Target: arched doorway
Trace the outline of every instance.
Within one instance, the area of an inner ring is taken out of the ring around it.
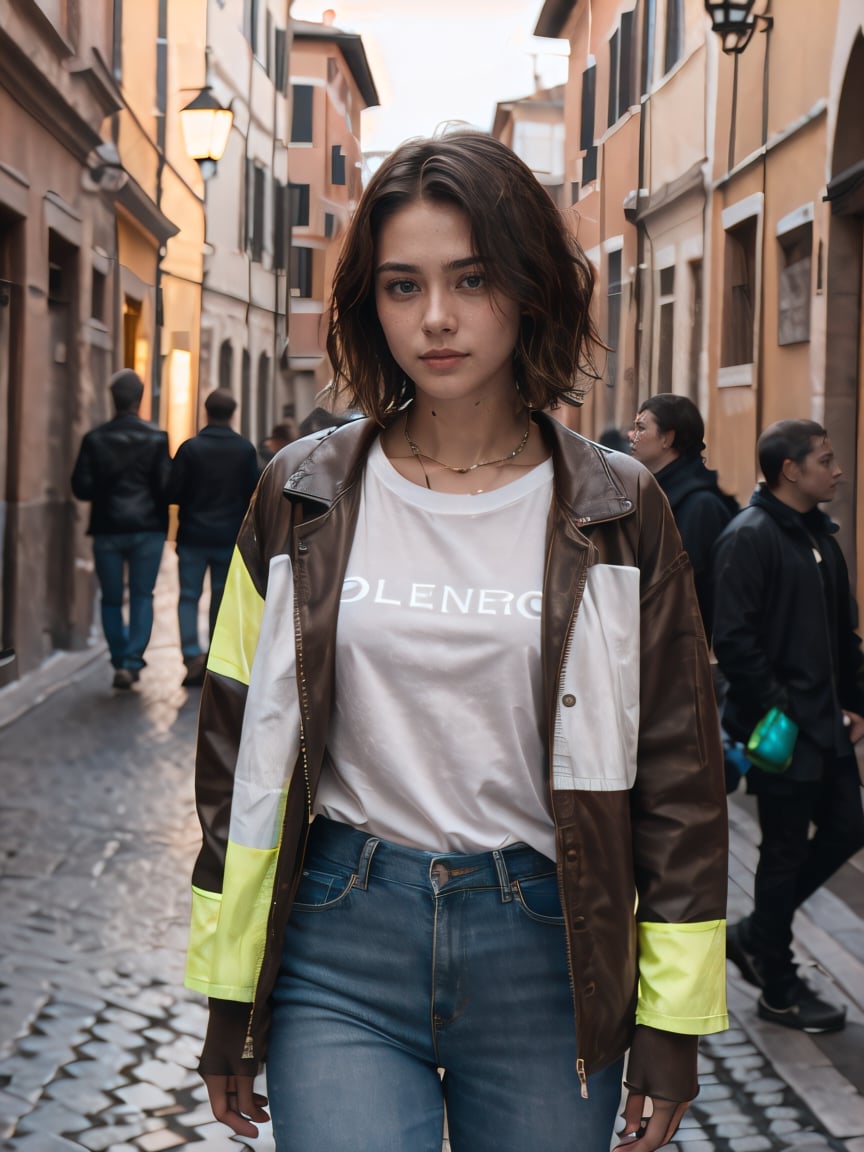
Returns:
[[[864,139],[861,132],[861,109],[864,104],[864,36],[858,34],[850,54],[839,103],[832,159],[832,174],[827,194],[831,209],[826,280],[828,297],[826,342],[825,421],[845,475],[830,513],[841,524],[840,539],[860,605],[864,600],[864,500],[856,499],[859,477],[858,445],[864,442],[864,408],[860,400],[864,391],[864,370],[861,337],[864,315],[862,304],[862,278],[864,274]]]

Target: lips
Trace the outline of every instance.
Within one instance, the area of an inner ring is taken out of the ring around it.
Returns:
[[[421,355],[420,358],[423,362],[431,365],[448,364],[452,364],[463,359],[468,355],[449,348],[435,348]]]

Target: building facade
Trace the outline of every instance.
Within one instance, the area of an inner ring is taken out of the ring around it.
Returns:
[[[329,24],[294,21],[290,72],[292,111],[288,141],[291,182],[289,299],[290,333],[287,355],[287,386],[299,420],[316,406],[316,395],[330,382],[331,370],[324,348],[328,300],[341,238],[362,190],[362,154],[360,140],[360,115],[363,109],[378,105],[378,95],[360,37]]]
[[[568,38],[572,50],[565,96],[565,184],[570,186],[569,224],[598,268],[597,322],[609,347],[602,379],[595,382],[579,418],[582,431],[597,436],[608,426],[627,427],[643,397],[668,390],[691,396],[706,416],[709,464],[719,469],[723,485],[745,503],[758,477],[754,446],[761,428],[781,417],[811,417],[826,422],[846,475],[833,509],[860,598],[864,593],[864,510],[858,498],[857,458],[862,435],[862,295],[864,188],[864,137],[859,130],[864,56],[864,8],[859,0],[828,0],[816,10],[807,0],[756,0],[751,40],[739,54],[726,54],[700,0],[546,0],[535,34]]]
[[[198,179],[194,164],[175,148],[167,127],[190,54],[203,54],[203,0],[141,5],[115,0],[83,5],[54,0],[18,0],[0,5],[0,116],[4,127],[0,151],[0,474],[4,480],[0,499],[0,621],[3,647],[15,647],[18,660],[0,673],[6,680],[34,668],[54,650],[85,645],[91,632],[94,601],[92,554],[84,534],[87,510],[72,499],[69,478],[82,434],[111,413],[107,384],[112,372],[123,365],[139,370],[147,386],[143,414],[158,418],[165,364],[163,334],[172,333],[167,345],[195,346],[200,316],[200,237],[203,233],[202,201],[188,182]],[[181,436],[189,421],[172,407],[163,422]],[[194,366],[191,360],[186,386],[194,389]]]

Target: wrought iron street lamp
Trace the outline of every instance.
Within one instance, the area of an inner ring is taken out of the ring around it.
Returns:
[[[759,21],[770,27],[773,19],[765,14],[753,14],[754,0],[705,0],[705,8],[712,21],[712,30],[721,37],[723,50],[726,54],[737,54],[743,51],[749,43]]]
[[[213,95],[209,86],[205,86],[197,94],[180,112],[181,123],[187,152],[198,164],[204,181],[213,175],[217,164],[225,153],[235,113],[229,108],[224,108]]]

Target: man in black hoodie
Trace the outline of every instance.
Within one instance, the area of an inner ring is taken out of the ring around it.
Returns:
[[[93,538],[94,564],[101,591],[101,619],[114,670],[113,688],[128,690],[139,678],[153,625],[153,591],[159,570],[168,524],[166,490],[170,461],[167,433],[137,416],[145,386],[133,370],[125,369],[113,375],[110,384],[116,417],[85,434],[71,479],[72,492],[80,500],[92,502],[88,532]],[[123,604],[126,588],[129,596],[128,625],[123,618]]]
[[[845,561],[835,538],[837,527],[817,506],[833,499],[841,472],[825,429],[811,420],[783,420],[768,427],[759,438],[758,455],[764,481],[715,546],[714,650],[728,682],[723,724],[733,738],[745,744],[756,726],[774,708],[799,728],[789,764],[751,766],[747,775],[747,790],[756,795],[762,836],[751,915],[728,928],[726,953],[748,981],[763,990],[757,1006],[760,1018],[808,1032],[835,1031],[845,1026],[845,1009],[822,1000],[798,975],[791,948],[794,910],[864,844],[864,820],[853,744],[864,736],[861,645],[853,625],[853,607]]]
[[[187,671],[183,686],[195,686],[203,684],[206,656],[199,641],[198,608],[208,568],[210,573],[209,638],[212,634],[222,597],[235,540],[259,475],[255,446],[229,426],[238,402],[228,389],[216,389],[204,400],[208,421],[198,434],[181,445],[173,461],[169,489],[169,501],[179,505],[177,544],[180,591],[178,610],[182,654]]]

